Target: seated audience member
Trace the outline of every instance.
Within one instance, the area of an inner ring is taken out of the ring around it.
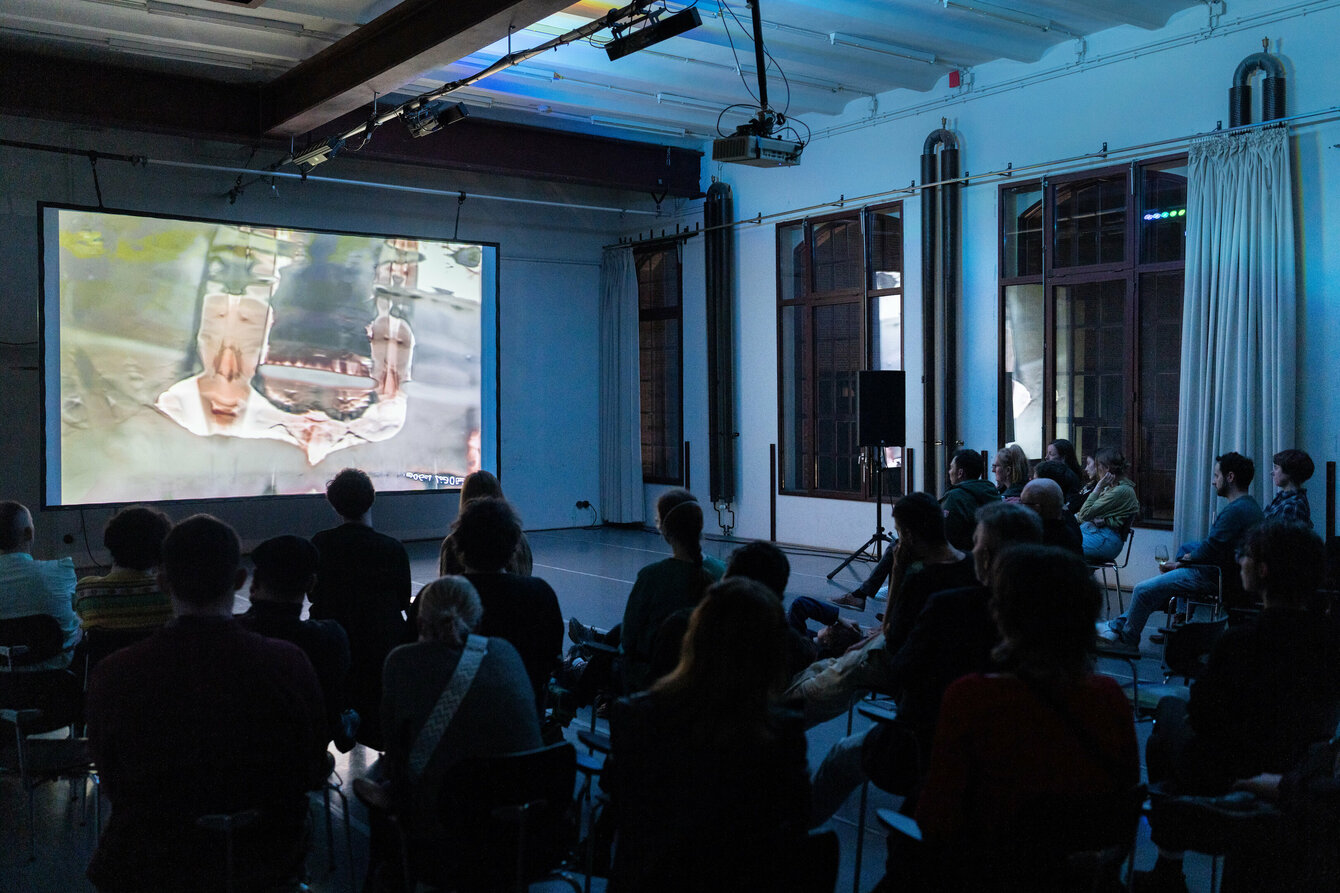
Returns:
[[[485,611],[472,583],[464,577],[443,577],[425,586],[416,599],[418,642],[396,648],[387,658],[384,675],[383,736],[387,749],[377,771],[390,785],[391,800],[409,837],[411,860],[431,877],[436,860],[449,857],[431,842],[438,825],[437,806],[444,776],[459,761],[524,751],[542,746],[534,692],[521,656],[507,640],[474,634]],[[373,828],[372,874],[397,867],[385,834],[390,831],[378,822]],[[429,731],[429,718],[437,714],[443,695],[457,688],[452,700],[459,705],[444,728]]]
[[[556,594],[547,582],[540,578],[507,573],[503,568],[514,553],[521,531],[520,521],[506,500],[485,497],[467,503],[458,518],[455,532],[457,553],[465,568],[465,575],[477,592],[483,608],[483,616],[478,627],[479,635],[507,640],[519,653],[531,683],[539,715],[543,716],[549,678],[559,661],[562,652],[563,622]]]
[[[1041,520],[1043,528],[1043,542],[1047,545],[1065,549],[1082,555],[1082,538],[1079,524],[1065,509],[1061,488],[1053,480],[1038,479],[1029,482],[1022,491],[1020,503],[1036,512]]]
[[[901,647],[931,593],[970,584],[973,579],[973,560],[945,541],[944,520],[935,498],[925,493],[912,493],[900,499],[893,508],[894,524],[898,534],[897,553],[890,576],[889,601],[879,634],[839,658],[815,662],[795,678],[786,693],[787,699],[799,699],[803,704],[807,724],[811,726],[845,713],[853,701],[870,690],[890,692],[887,676],[888,657]]]
[[[860,628],[852,622],[840,623],[839,610],[828,603],[802,596],[795,599],[789,612],[785,662],[788,679],[805,668],[818,657],[822,647],[837,648],[843,640],[847,643],[832,653],[832,657],[860,639]],[[783,551],[770,542],[756,540],[739,547],[732,552],[723,578],[744,577],[763,584],[783,603],[790,574],[789,561]],[[811,615],[795,605],[803,600],[813,605],[814,610],[830,618],[818,637],[809,631],[805,620]],[[674,640],[677,646],[687,626],[688,613],[682,611],[674,616],[683,618],[684,625]],[[669,672],[678,662],[678,647],[674,659],[664,670]],[[664,636],[670,624],[667,620],[658,636]]]
[[[1093,460],[1098,479],[1094,487],[1075,516],[1080,523],[1085,558],[1095,564],[1106,562],[1120,554],[1131,526],[1138,516],[1140,505],[1133,487],[1125,476],[1128,466],[1124,456],[1119,452],[1110,448],[1101,448]]]
[[[160,589],[155,571],[159,564],[162,542],[171,528],[171,521],[164,513],[144,506],[132,506],[116,513],[108,522],[104,531],[103,543],[111,554],[113,565],[108,575],[81,578],[75,587],[74,608],[85,630],[94,628],[123,630],[161,627],[172,618],[171,600]]]
[[[72,652],[80,637],[80,622],[72,607],[72,598],[76,583],[73,562],[69,557],[52,560],[35,560],[31,554],[34,536],[32,516],[24,505],[11,501],[2,501],[0,505],[0,619],[10,619],[38,614],[50,615],[59,622],[64,638],[64,647],[61,653],[46,661],[30,665],[29,670],[62,669],[69,666]]]
[[[1002,448],[996,455],[991,468],[996,481],[997,489],[1002,499],[1009,501],[1019,501],[1023,487],[1031,477],[1028,460],[1022,448],[1017,443],[1011,443]]]
[[[373,530],[371,512],[376,493],[370,478],[361,470],[346,467],[327,484],[327,500],[344,521],[340,526],[319,532],[311,538],[320,555],[316,583],[310,594],[312,619],[334,619],[348,634],[351,658],[348,686],[349,703],[362,717],[358,741],[375,749],[381,749],[379,712],[382,666],[389,651],[407,640],[407,628],[403,612],[408,608],[412,585],[408,555],[400,541]]]
[[[1049,443],[1044,451],[1043,461],[1059,461],[1066,467],[1073,476],[1076,488],[1080,487],[1087,478],[1071,441],[1067,439],[1058,439]],[[1072,513],[1077,510],[1078,504],[1071,506],[1069,501],[1079,489],[1072,490],[1067,484],[1058,480],[1066,494],[1067,500],[1067,507]]]
[[[458,510],[472,500],[481,497],[505,498],[501,485],[493,474],[483,469],[466,476],[461,487]],[[508,573],[526,576],[533,574],[533,555],[524,531],[518,541],[515,553],[508,561],[504,568]],[[464,570],[455,548],[454,533],[449,533],[442,541],[439,554],[439,576],[461,575]]]
[[[1250,792],[1260,801],[1275,805],[1280,813],[1277,833],[1263,835],[1254,827],[1247,836],[1237,835],[1230,841],[1220,893],[1273,893],[1280,890],[1332,891],[1340,884],[1340,737],[1311,745],[1304,760],[1286,773],[1263,773],[1235,782],[1233,790]]]
[[[944,517],[944,532],[949,544],[964,552],[971,550],[976,513],[980,506],[1001,499],[996,487],[982,478],[983,466],[980,454],[973,450],[962,448],[953,453],[947,473],[950,486],[940,501]],[[895,558],[897,542],[896,536],[867,579],[855,590],[847,594],[830,598],[831,603],[861,611],[865,610],[867,599],[874,597],[890,576]]]
[[[990,609],[992,567],[1003,552],[1016,545],[1042,543],[1043,531],[1038,515],[1022,505],[998,502],[980,508],[972,555],[976,584],[931,594],[902,647],[887,660],[885,683],[898,701],[897,720],[842,739],[828,752],[813,778],[815,826],[832,816],[848,796],[868,779],[888,792],[913,798],[920,786],[944,690],[955,680],[967,674],[988,671],[992,665],[991,652],[1000,640]]]
[[[1066,505],[1067,513],[1074,515],[1068,506],[1070,499],[1078,493],[1080,486],[1080,480],[1070,468],[1059,460],[1042,460],[1033,470],[1033,479],[1042,479],[1053,480],[1061,487]]]
[[[790,574],[789,562],[785,554],[773,544],[765,541],[753,541],[736,548],[730,556],[723,579],[733,577],[744,577],[762,584],[777,597],[780,604],[785,598],[785,590]],[[656,679],[670,672],[678,665],[682,642],[693,608],[681,608],[665,619],[658,628],[653,645],[650,678]],[[815,658],[815,647],[809,635],[788,627],[786,643],[786,663],[788,678],[808,666]],[[826,605],[835,615],[838,609]]]
[[[618,636],[618,645],[624,657],[624,682],[629,692],[644,689],[651,682],[650,669],[656,634],[660,626],[670,615],[683,608],[694,608],[708,587],[724,575],[725,568],[717,559],[703,556],[701,545],[703,514],[697,499],[688,490],[672,489],[662,494],[657,501],[657,525],[672,550],[672,556],[644,567],[639,572],[627,602]]]
[[[250,591],[250,608],[237,617],[242,626],[269,638],[281,639],[297,645],[311,661],[322,690],[326,711],[328,740],[336,740],[342,750],[348,751],[354,743],[343,735],[341,716],[347,705],[346,684],[351,662],[349,641],[345,630],[334,620],[301,620],[304,598],[316,584],[319,553],[309,540],[295,536],[281,536],[263,541],[251,554],[254,569]]]
[[[1230,452],[1216,458],[1211,483],[1217,495],[1228,500],[1228,504],[1219,512],[1205,540],[1181,544],[1176,559],[1163,565],[1162,575],[1136,584],[1126,613],[1100,626],[1099,635],[1101,639],[1131,648],[1139,648],[1143,629],[1151,612],[1165,610],[1171,599],[1192,596],[1213,598],[1220,592],[1221,576],[1225,593],[1231,591],[1229,584],[1237,573],[1235,554],[1247,530],[1263,519],[1258,502],[1247,492],[1255,473],[1252,460],[1235,452]],[[1188,565],[1214,565],[1219,569],[1192,566]]]
[[[1151,736],[1146,754],[1150,780],[1177,794],[1221,794],[1237,779],[1288,771],[1301,762],[1310,744],[1332,737],[1340,714],[1340,637],[1333,619],[1307,609],[1321,580],[1324,556],[1321,538],[1297,521],[1269,521],[1248,531],[1241,549],[1240,572],[1243,590],[1264,600],[1264,610],[1252,621],[1227,630],[1212,649],[1205,671],[1191,688],[1189,703],[1169,697],[1160,702],[1156,732]],[[1144,878],[1148,890],[1185,890],[1175,830],[1163,827],[1157,810],[1150,823],[1160,856],[1152,872]]]
[[[1018,822],[1023,810],[1041,795],[1117,794],[1133,788],[1140,779],[1137,744],[1129,703],[1118,682],[1091,672],[1093,630],[1101,600],[1089,568],[1078,555],[1050,547],[1021,545],[1002,553],[993,564],[991,605],[1002,640],[994,651],[1001,673],[967,675],[948,687],[940,710],[927,778],[914,813],[932,866],[921,888],[954,889],[956,879],[971,890],[974,873],[982,870],[970,854],[998,852],[1030,831]],[[904,889],[886,878],[878,889]]]
[[[735,577],[710,586],[692,615],[678,666],[644,693],[616,702],[610,723],[612,750],[601,779],[618,835],[608,890],[659,893],[682,890],[787,890],[797,877],[793,859],[806,834],[809,796],[804,728],[799,715],[780,708],[777,696],[783,683],[785,621],[777,598],[755,581]]]
[[[107,655],[92,672],[87,700],[88,742],[112,810],[87,873],[99,891],[223,890],[224,840],[219,833],[195,827],[197,816],[259,810],[259,821],[233,834],[237,889],[271,889],[300,877],[308,841],[308,790],[320,783],[325,773],[326,724],[319,684],[309,659],[294,644],[264,637],[243,628],[233,617],[234,592],[246,581],[236,532],[216,518],[198,514],[175,525],[163,543],[160,579],[172,601],[176,618],[147,639]]]
[[[1275,454],[1272,467],[1272,483],[1279,491],[1263,512],[1265,520],[1291,520],[1300,522],[1309,528],[1313,526],[1310,515],[1310,508],[1306,491],[1303,486],[1315,471],[1314,462],[1306,452],[1295,449],[1287,449]]]
[[[1096,486],[1101,475],[1098,473],[1095,461],[1093,456],[1086,454],[1083,460],[1080,489],[1067,500],[1067,507],[1072,513],[1077,513],[1083,505]]]
[[[972,539],[976,524],[977,511],[982,506],[1001,499],[996,486],[982,478],[984,468],[981,455],[974,450],[962,448],[954,452],[948,470],[949,487],[940,501],[944,514],[944,525],[945,535],[951,545],[962,551],[971,551]]]

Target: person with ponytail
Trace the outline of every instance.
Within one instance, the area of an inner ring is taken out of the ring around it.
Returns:
[[[620,651],[624,656],[624,683],[629,691],[641,690],[651,682],[650,671],[657,630],[670,615],[682,609],[696,607],[707,587],[724,576],[725,568],[721,561],[702,555],[701,540],[704,522],[702,510],[694,494],[677,487],[662,494],[656,504],[657,526],[672,551],[671,557],[644,567],[639,573],[626,605],[619,640]]]

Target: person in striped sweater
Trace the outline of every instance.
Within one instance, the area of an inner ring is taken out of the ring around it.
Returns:
[[[113,567],[107,575],[81,578],[75,587],[74,608],[84,629],[143,629],[161,627],[173,617],[169,598],[160,588],[156,573],[161,555],[161,546],[172,524],[164,513],[144,506],[132,506],[120,511],[109,520],[104,532],[104,546],[111,552]]]

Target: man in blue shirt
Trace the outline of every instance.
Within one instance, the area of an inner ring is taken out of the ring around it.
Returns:
[[[35,560],[31,553],[34,537],[34,529],[31,512],[19,502],[3,501],[0,505],[0,620],[45,613],[60,622],[64,646],[61,654],[27,668],[34,670],[63,669],[69,666],[72,651],[80,636],[80,622],[73,609],[73,600],[76,578],[72,560],[67,557],[56,560]]]
[[[1125,614],[1099,625],[1099,639],[1133,648],[1139,648],[1142,631],[1151,613],[1166,609],[1170,599],[1191,597],[1214,598],[1221,590],[1221,578],[1225,586],[1237,576],[1236,553],[1248,529],[1262,521],[1263,513],[1257,501],[1247,492],[1255,473],[1253,460],[1235,452],[1229,452],[1216,458],[1212,479],[1212,484],[1217,495],[1228,500],[1228,504],[1218,513],[1206,539],[1181,545],[1174,560],[1163,565],[1161,575],[1141,582],[1134,587],[1131,603]],[[1218,572],[1201,564],[1218,566]]]

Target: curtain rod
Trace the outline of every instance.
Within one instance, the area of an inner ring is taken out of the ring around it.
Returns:
[[[1046,169],[1048,173],[1058,168],[1062,171],[1097,160],[1123,161],[1123,156],[1158,148],[1178,148],[1208,137],[1244,132],[1296,122],[1315,124],[1340,117],[1340,104],[1321,109],[1267,121],[1247,124],[1234,128],[1223,128],[1112,149],[1104,141],[1100,150],[1017,167],[1009,163],[1006,168],[973,175],[966,171],[962,176],[918,184],[914,181],[907,186],[848,198],[843,194],[837,199],[766,214],[759,213],[754,216],[712,226],[695,227],[694,233],[705,233],[712,230],[761,225],[768,221],[792,218],[815,211],[846,208],[852,204],[862,208],[874,201],[918,194],[924,189],[955,183],[968,187],[992,184],[1013,179],[1018,174]],[[614,244],[605,248],[618,248],[621,244]]]
[[[402,185],[344,178],[322,177],[279,171],[267,172],[249,168],[212,164],[174,161],[143,156],[116,154],[57,146],[0,139],[0,146],[36,151],[126,162],[134,165],[170,167],[243,175],[254,174],[262,179],[278,178],[323,184],[369,188],[457,198],[466,197],[477,200],[563,208],[571,210],[651,216],[661,216],[659,212],[645,210],[473,193],[456,190]]]

